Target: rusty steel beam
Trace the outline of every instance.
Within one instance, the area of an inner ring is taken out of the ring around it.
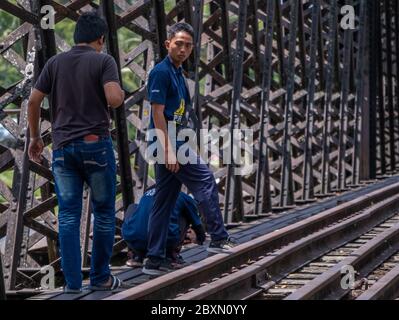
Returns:
[[[395,109],[398,115],[399,113],[399,2],[397,1],[393,1],[393,7],[394,27],[395,43],[395,59],[396,63],[395,78],[395,87],[396,89],[394,93],[395,95]]]
[[[260,152],[257,169],[255,187],[255,198],[254,215],[259,215],[263,213],[268,213],[272,210],[272,205],[270,189],[269,168],[269,152],[267,144],[268,140],[269,118],[270,90],[272,82],[272,47],[270,44],[266,49],[263,57],[261,102],[261,106],[259,148]],[[265,10],[268,18],[265,25],[265,43],[272,43],[273,41],[275,14],[276,1],[268,1]]]
[[[28,11],[22,8],[11,3],[7,0],[4,0],[0,2],[0,9],[2,9],[11,14],[21,19],[22,20],[27,22],[31,24],[38,24],[38,15]]]
[[[383,42],[381,27],[382,29],[381,12],[381,3],[382,2],[378,1],[375,8],[377,13],[376,26],[376,34],[375,43],[377,54],[376,58],[377,58],[378,77],[376,83],[378,90],[377,97],[378,105],[378,125],[379,123],[378,131],[379,141],[378,145],[379,167],[379,173],[383,175],[386,173],[387,169],[386,163],[387,163],[385,148],[386,142],[385,128],[386,124],[385,109],[384,82],[383,69],[383,51],[382,40]]]
[[[292,145],[291,141],[293,121],[293,109],[295,85],[295,78],[290,76],[287,82],[286,97],[286,103],[284,113],[284,129],[282,147],[282,155],[283,161],[281,171],[282,171],[281,178],[281,190],[279,202],[280,207],[288,207],[294,204],[292,165],[291,159],[292,155]],[[299,3],[295,0],[290,0],[290,18],[289,39],[289,43],[287,65],[287,69],[288,75],[295,74],[295,60],[297,40],[299,9]]]
[[[378,92],[376,84],[378,83],[378,63],[369,63],[369,103],[370,107],[369,110],[370,119],[369,117],[369,134],[368,132],[369,146],[370,161],[369,174],[371,179],[375,179],[377,175],[377,100]],[[367,1],[368,6],[367,10],[369,19],[367,25],[369,30],[367,42],[369,50],[369,56],[368,54],[369,61],[377,61],[378,56],[378,52],[376,44],[377,36],[377,22],[379,18],[377,10],[376,11],[377,2],[373,1]]]
[[[194,61],[193,65],[194,81],[194,96],[192,102],[192,107],[195,113],[196,119],[197,117],[197,122],[194,121],[194,128],[196,129],[197,137],[197,144],[200,145],[200,131],[202,128],[202,116],[200,98],[200,89],[199,68],[201,57],[201,40],[203,21],[203,12],[204,0],[194,0],[194,21],[193,26],[194,30],[196,30],[195,34],[194,45]]]
[[[304,140],[305,147],[304,162],[303,166],[304,184],[302,194],[302,200],[311,200],[314,196],[313,165],[312,161],[313,149],[314,118],[314,104],[316,80],[316,71],[317,51],[318,47],[317,45],[319,34],[319,30],[320,6],[319,1],[315,0],[312,3],[312,18],[311,43],[309,74],[308,93],[306,111],[306,119],[305,142]]]
[[[167,53],[164,43],[167,39],[166,20],[165,14],[164,1],[158,0],[152,0],[153,11],[152,15],[154,16],[154,20],[156,24],[156,28],[155,29],[157,37],[157,43],[155,47],[156,49],[155,63],[159,63],[162,59],[166,57]]]
[[[128,138],[126,120],[125,106],[123,105],[118,108],[113,110],[117,134],[118,156],[119,163],[123,202],[123,206],[125,211],[130,204],[134,203],[134,195],[133,191],[134,183],[132,176],[128,144]],[[117,29],[114,5],[113,1],[103,1],[101,3],[102,13],[108,25],[109,31],[107,38],[107,50],[115,59],[118,66],[120,80],[122,84],[122,75],[120,71],[120,66],[119,47],[117,37]]]
[[[32,184],[34,179],[34,175],[30,173],[28,155],[27,151],[29,144],[29,131],[27,127],[27,102],[25,99],[21,106],[20,118],[17,130],[18,137],[22,138],[26,137],[25,144],[23,151],[18,150],[15,159],[15,164],[12,189],[13,196],[10,213],[8,217],[6,233],[5,260],[5,270],[4,277],[7,290],[13,290],[16,286],[16,279],[17,269],[20,264],[26,257],[27,242],[29,237],[29,231],[24,225],[24,212],[31,207],[27,202],[32,196]],[[37,51],[33,40],[39,35],[31,31],[29,38],[30,38],[28,48],[29,52],[27,55],[27,63],[33,66],[36,60]],[[26,72],[25,81],[32,82],[37,78],[38,73]],[[40,9],[40,1],[32,2],[31,10],[38,16]]]
[[[388,120],[389,132],[389,163],[391,172],[395,172],[396,170],[395,140],[395,122],[393,94],[393,88],[392,59],[392,28],[391,1],[389,0],[384,0],[383,6],[385,14],[385,40],[386,58],[385,56],[386,64],[386,73],[385,94],[387,101],[387,105],[389,116]]]
[[[349,109],[348,102],[350,87],[350,78],[352,70],[350,66],[351,60],[352,59],[353,31],[349,29],[344,31],[344,55],[343,64],[341,72],[342,76],[341,91],[341,97],[339,113],[340,124],[339,125],[339,147],[338,166],[338,173],[337,190],[345,191],[346,187],[346,155],[348,136],[348,127]]]
[[[361,152],[362,113],[365,115],[366,110],[363,110],[366,103],[365,100],[365,83],[367,75],[364,69],[358,67],[356,70],[356,97],[354,117],[355,124],[354,125],[354,151],[352,157],[352,174],[351,185],[358,185],[360,182],[360,159],[366,158],[366,155],[362,155]],[[359,25],[358,29],[359,35],[357,62],[358,65],[366,65],[367,61],[366,57],[367,47],[367,25],[368,21],[367,10],[367,2],[363,0],[360,4]]]
[[[241,180],[235,172],[238,168],[236,162],[237,154],[234,153],[234,149],[233,130],[236,130],[240,129],[241,96],[243,72],[244,48],[244,42],[246,34],[246,23],[248,2],[245,0],[239,0],[239,19],[234,60],[233,92],[232,93],[232,104],[230,108],[230,131],[231,133],[229,146],[230,162],[227,173],[226,182],[224,213],[225,222],[230,223],[242,220],[243,212],[242,191]]]
[[[4,281],[3,272],[2,255],[0,252],[0,300],[6,300],[6,294]]]
[[[326,81],[325,96],[326,98],[323,115],[324,122],[323,131],[322,159],[321,178],[321,194],[326,194],[331,192],[330,179],[331,179],[330,162],[331,129],[331,114],[332,104],[333,86],[335,81],[334,77],[335,59],[336,44],[338,23],[337,20],[337,5],[335,1],[330,1],[329,14],[328,55],[327,60],[328,60],[326,68]]]

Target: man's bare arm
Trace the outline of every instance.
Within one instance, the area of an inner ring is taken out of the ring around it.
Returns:
[[[176,156],[171,143],[167,130],[167,125],[164,113],[165,106],[158,104],[152,104],[152,114],[155,128],[160,130],[163,132],[163,136],[157,138],[160,140],[163,149],[165,153],[165,161],[167,169],[175,173],[179,171],[179,165],[177,161]]]
[[[37,89],[33,89],[29,99],[28,106],[28,122],[30,133],[30,140],[28,152],[30,159],[31,159],[37,162],[41,162],[40,156],[43,150],[44,146],[40,133],[40,110],[41,104],[43,100],[46,95]]]
[[[124,101],[125,95],[124,91],[120,87],[119,83],[115,82],[107,82],[104,86],[104,90],[107,102],[109,106],[113,108],[117,108],[122,105]]]
[[[30,132],[30,137],[32,138],[36,138],[40,137],[40,130],[39,126],[40,122],[40,110],[41,104],[46,95],[40,91],[34,88],[30,96],[28,104],[28,121]]]

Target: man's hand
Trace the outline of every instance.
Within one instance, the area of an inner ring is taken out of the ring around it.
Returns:
[[[180,169],[179,164],[177,161],[176,155],[175,155],[174,151],[166,150],[165,153],[165,160],[166,168],[172,172],[176,174],[179,170]]]
[[[187,231],[186,236],[184,240],[184,245],[192,243],[196,243],[196,234],[192,228],[189,228]]]
[[[44,145],[43,141],[40,136],[35,138],[31,138],[28,150],[28,154],[30,159],[38,163],[41,163],[41,155],[43,151]]]

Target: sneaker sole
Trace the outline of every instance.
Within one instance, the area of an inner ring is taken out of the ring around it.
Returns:
[[[135,268],[143,267],[143,263],[126,263],[125,265],[128,267]]]
[[[225,249],[209,248],[209,246],[206,250],[208,251],[206,252],[215,253],[233,253],[230,250],[232,249]]]
[[[149,275],[157,276],[159,275],[163,275],[171,271],[174,271],[172,270],[166,271],[162,270],[148,269],[145,268],[145,266],[142,270],[143,273]]]

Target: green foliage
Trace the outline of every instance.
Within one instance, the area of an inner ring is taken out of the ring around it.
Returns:
[[[12,184],[13,175],[13,171],[12,170],[8,170],[8,171],[3,172],[1,178],[2,181],[6,183],[5,184],[11,188]]]
[[[13,171],[11,170],[7,170],[7,171],[0,173],[0,180],[6,184],[7,186],[11,188],[12,184],[13,175]],[[5,203],[7,202],[5,198],[0,195],[0,203]]]
[[[23,78],[19,71],[14,67],[6,60],[0,56],[0,87],[7,88]],[[14,30],[19,26],[19,19],[3,11],[0,11],[0,41],[6,37]],[[16,52],[20,54],[22,53],[22,43],[20,39],[13,47]]]
[[[74,46],[73,35],[75,27],[75,22],[67,18],[55,24],[55,33],[64,40],[69,44],[67,45]]]

